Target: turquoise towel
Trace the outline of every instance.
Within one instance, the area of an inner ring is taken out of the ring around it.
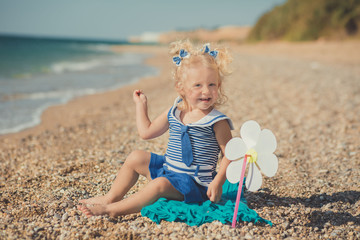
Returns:
[[[231,184],[226,180],[223,186],[223,191],[221,200],[218,204],[213,203],[209,200],[202,203],[185,203],[180,201],[168,200],[164,198],[161,198],[153,204],[145,207],[141,211],[142,216],[146,216],[158,224],[163,220],[171,222],[183,222],[191,226],[199,226],[205,223],[217,220],[224,224],[232,222],[237,192],[238,188],[238,184]],[[263,222],[272,226],[272,222],[262,218],[253,210],[248,207],[243,193],[245,187],[243,184],[242,194],[237,217],[237,221],[255,222],[253,223]]]

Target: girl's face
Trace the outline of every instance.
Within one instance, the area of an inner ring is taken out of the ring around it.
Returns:
[[[216,102],[218,98],[219,79],[218,74],[216,70],[199,64],[199,65],[187,69],[186,76],[183,82],[183,87],[181,93],[186,100],[191,110],[198,109],[204,111],[211,111],[213,106]]]

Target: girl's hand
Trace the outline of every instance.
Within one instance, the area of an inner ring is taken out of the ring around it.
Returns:
[[[133,99],[136,104],[139,103],[147,103],[147,99],[145,95],[142,90],[135,90],[133,93]]]
[[[209,186],[208,188],[207,195],[210,201],[216,203],[220,201],[221,200],[222,190],[222,185],[220,184],[218,184],[213,181],[212,181]]]
[[[135,90],[133,93],[133,99],[136,105],[135,107],[136,115],[136,123],[139,134],[141,138],[145,140],[155,138],[161,135],[167,131],[169,127],[169,123],[167,117],[168,111],[169,113],[170,108],[161,114],[151,122],[148,116],[147,102],[147,98],[142,90]]]

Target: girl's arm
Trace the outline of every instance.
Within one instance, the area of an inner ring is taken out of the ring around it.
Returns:
[[[151,122],[148,116],[147,103],[147,99],[142,90],[135,90],[133,93],[133,99],[136,105],[136,121],[138,132],[141,138],[145,140],[155,138],[161,135],[167,131],[169,126],[167,115],[169,109],[158,116],[155,120]]]
[[[213,180],[210,184],[208,188],[207,194],[210,200],[211,201],[216,203],[216,202],[220,201],[222,192],[222,186],[224,183],[226,179],[226,169],[230,162],[225,156],[225,147],[227,143],[232,137],[230,128],[229,124],[227,120],[222,120],[216,123],[215,122],[214,128],[215,134],[222,153],[223,157],[221,161],[219,170],[217,174]]]

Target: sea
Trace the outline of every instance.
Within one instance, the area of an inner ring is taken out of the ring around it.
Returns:
[[[52,39],[25,37],[0,36],[0,134],[14,133],[39,124],[41,120],[41,115],[44,110],[51,106],[65,103],[76,97],[112,90],[137,81],[141,78],[158,74],[158,70],[153,67],[144,64],[145,60],[152,56],[148,54],[132,53],[118,53],[113,51],[114,45],[128,45],[128,42],[118,42]]]

